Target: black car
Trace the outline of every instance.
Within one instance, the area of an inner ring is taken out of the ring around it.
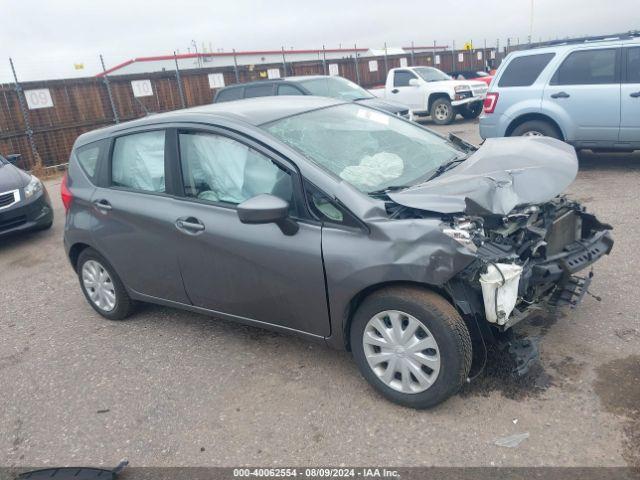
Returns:
[[[279,79],[260,81],[228,86],[218,90],[214,98],[214,103],[266,96],[291,95],[312,95],[333,98],[344,101],[351,101],[407,118],[409,117],[409,109],[404,105],[378,98],[365,89],[345,78],[338,76],[313,75],[315,76],[298,76]]]
[[[0,237],[21,231],[49,229],[53,221],[53,211],[48,193],[44,185],[39,179],[15,166],[11,163],[18,159],[19,155],[9,155],[11,161],[0,155]]]

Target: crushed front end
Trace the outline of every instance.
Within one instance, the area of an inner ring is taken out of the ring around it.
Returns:
[[[492,214],[483,216],[451,215],[444,218],[443,232],[476,253],[476,259],[448,283],[447,288],[459,308],[465,313],[485,319],[501,331],[505,331],[537,310],[577,305],[587,291],[593,273],[579,273],[610,252],[613,245],[611,226],[600,222],[578,203],[562,197],[558,197],[543,204],[518,207],[505,216]]]

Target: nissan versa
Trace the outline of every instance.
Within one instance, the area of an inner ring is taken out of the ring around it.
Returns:
[[[559,194],[572,182],[578,170],[574,149],[558,140],[542,137],[489,139],[478,149],[452,136],[450,141],[408,121],[364,106],[320,97],[304,96],[293,98],[263,97],[161,114],[84,134],[76,141],[61,192],[66,212],[64,244],[90,306],[103,316],[116,321],[131,315],[135,301],[161,304],[300,335],[351,351],[364,377],[389,400],[418,409],[433,406],[454,394],[468,377],[475,347],[497,338],[542,305],[576,304],[585,292],[591,275],[582,278],[575,275],[612,250],[610,227],[599,221],[579,204]]]

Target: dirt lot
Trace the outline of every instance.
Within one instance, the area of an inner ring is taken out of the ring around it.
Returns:
[[[542,365],[525,378],[515,379],[506,374],[507,359],[497,353],[483,376],[445,404],[431,411],[414,411],[385,402],[363,381],[349,355],[293,338],[197,315],[153,306],[144,306],[134,318],[122,323],[103,320],[87,305],[62,249],[63,212],[59,197],[59,181],[48,182],[58,216],[50,231],[0,241],[0,466],[33,466],[70,464],[113,465],[126,456],[134,466],[207,465],[430,465],[589,466],[640,465],[640,304],[639,287],[640,155],[610,155],[581,154],[580,172],[569,192],[615,228],[616,243],[612,255],[597,264],[591,291],[603,300],[587,297],[580,308],[559,319],[537,317],[525,328],[541,337]],[[440,131],[452,130],[470,141],[479,142],[476,123],[461,122]],[[500,437],[526,432],[531,436],[516,448],[497,447],[493,442]]]

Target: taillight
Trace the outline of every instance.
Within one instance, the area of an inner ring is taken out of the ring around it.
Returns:
[[[489,114],[493,113],[496,107],[499,96],[499,94],[495,92],[488,92],[484,100],[483,105],[483,109],[484,113]]]
[[[64,206],[66,212],[68,212],[72,202],[73,196],[67,185],[68,178],[68,174],[66,172],[62,180],[60,189],[62,202]]]

